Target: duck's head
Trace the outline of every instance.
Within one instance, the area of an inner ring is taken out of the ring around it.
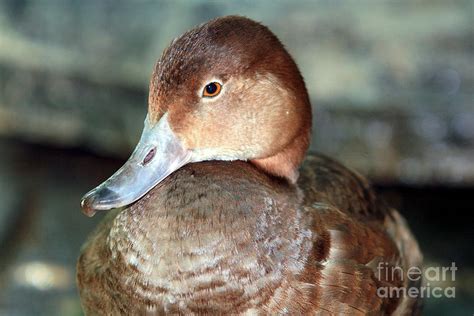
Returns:
[[[294,61],[277,38],[267,27],[244,17],[229,16],[212,20],[185,33],[171,43],[155,66],[150,84],[148,112],[140,141],[128,161],[110,178],[84,196],[81,205],[86,215],[93,215],[96,210],[104,210],[125,206],[139,199],[157,184],[185,164],[209,160],[248,160],[264,172],[295,182],[298,174],[297,170],[308,147],[311,127],[311,107],[303,79]]]

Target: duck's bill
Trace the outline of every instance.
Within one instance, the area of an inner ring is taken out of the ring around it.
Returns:
[[[130,204],[139,199],[161,181],[173,172],[191,160],[191,152],[184,148],[181,142],[173,132],[170,127],[167,118],[167,113],[152,127],[148,119],[145,119],[145,126],[139,142],[131,156],[128,160],[119,170],[103,183],[86,194],[81,201],[81,206],[85,214],[89,216],[93,216],[97,210],[107,210],[122,207]]]

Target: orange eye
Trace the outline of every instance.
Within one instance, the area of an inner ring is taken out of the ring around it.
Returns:
[[[216,82],[211,82],[204,87],[203,93],[203,97],[214,97],[218,95],[220,93],[222,86],[220,83]]]

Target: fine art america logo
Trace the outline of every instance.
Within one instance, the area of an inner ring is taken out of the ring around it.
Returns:
[[[394,298],[404,297],[417,298],[439,298],[443,297],[450,298],[455,298],[455,287],[451,286],[455,280],[457,268],[455,262],[451,262],[451,266],[441,266],[443,267],[430,266],[423,270],[419,267],[415,266],[411,267],[406,270],[400,267],[391,265],[385,262],[380,262],[377,267],[377,277],[379,281],[386,280],[400,280],[402,284],[409,284],[406,286],[382,286],[377,289],[377,296],[387,298],[387,297]]]

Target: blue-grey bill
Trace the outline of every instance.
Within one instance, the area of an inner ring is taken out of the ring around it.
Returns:
[[[124,165],[107,180],[86,194],[81,201],[81,206],[85,215],[92,216],[99,210],[106,210],[123,207],[136,201],[146,194],[150,190],[174,171],[191,161],[191,152],[185,148],[181,142],[173,132],[168,124],[167,114],[165,114],[153,127],[147,117],[145,120],[145,125],[139,142],[131,156]]]

